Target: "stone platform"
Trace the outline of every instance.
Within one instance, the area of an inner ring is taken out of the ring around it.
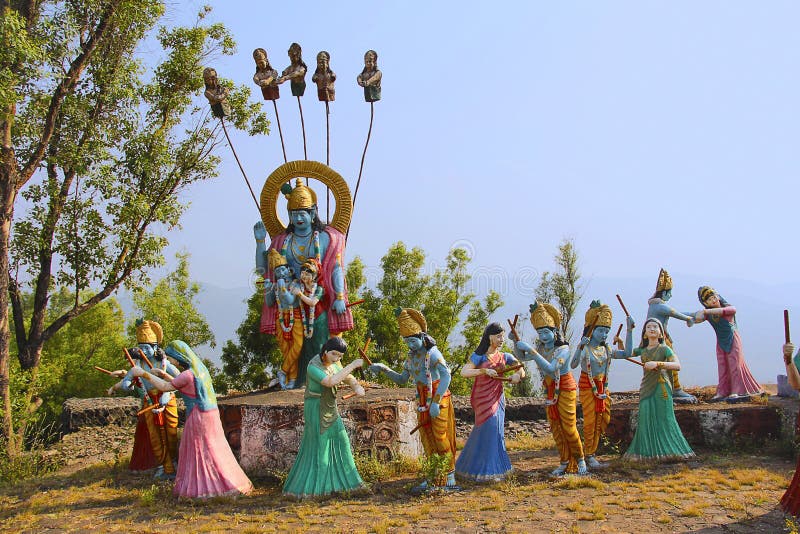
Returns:
[[[225,434],[242,467],[250,474],[267,474],[290,469],[300,445],[304,426],[302,389],[289,391],[259,392],[219,399],[219,408]],[[417,422],[415,390],[409,388],[391,389],[368,389],[365,397],[354,397],[343,401],[343,395],[351,391],[344,387],[338,394],[339,411],[349,436],[354,452],[365,453],[384,460],[390,460],[399,456],[417,457],[423,452],[418,434],[410,434]]]
[[[795,422],[798,411],[798,401],[772,396],[765,403],[757,402],[749,402],[732,404],[723,403],[702,403],[694,405],[675,405],[675,416],[684,436],[692,447],[734,447],[740,445],[756,445],[779,439],[792,439],[795,431]],[[638,401],[627,400],[612,405],[612,416],[606,434],[611,442],[618,443],[623,451],[632,441],[638,421]]]
[[[303,432],[303,390],[259,392],[218,398],[220,415],[227,439],[243,467],[249,474],[258,476],[288,470],[294,461]],[[676,406],[676,418],[691,447],[735,447],[741,445],[756,445],[777,440],[793,440],[795,432],[795,423],[800,405],[797,400],[771,396],[763,401],[737,404],[709,403]],[[339,395],[339,408],[354,450],[387,460],[399,456],[416,457],[423,453],[419,436],[410,432],[416,425],[415,391],[410,388],[368,388],[366,397],[342,400],[342,395],[350,392],[349,388],[341,388]],[[114,425],[129,427],[135,425],[138,402],[131,398],[99,398],[95,399],[70,399],[65,402],[62,417],[64,433],[74,432],[83,427]],[[638,416],[638,392],[612,393],[612,417],[607,433],[608,438],[623,452],[634,435]],[[506,407],[506,423],[523,429],[546,428],[544,399],[536,398],[509,398]],[[453,397],[457,426],[464,431],[459,435],[466,436],[474,420],[468,397]],[[579,404],[578,413],[580,426],[581,416]]]

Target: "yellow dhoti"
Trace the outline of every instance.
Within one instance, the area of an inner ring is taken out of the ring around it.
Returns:
[[[577,460],[584,457],[583,447],[577,428],[576,406],[577,396],[577,387],[572,375],[568,373],[560,377],[558,400],[556,404],[548,406],[547,417],[551,427],[551,431],[559,451],[561,463],[568,463],[566,473],[577,473]],[[553,401],[555,397],[555,381],[549,377],[545,377],[545,383],[548,401]]]
[[[152,410],[145,413],[145,419],[147,424],[151,446],[157,463],[162,466],[165,474],[174,474],[178,450],[177,428],[178,424],[178,412],[176,399],[173,395],[164,410],[154,414]],[[147,392],[150,399],[153,403],[158,403],[162,392],[153,389]]]
[[[286,311],[276,316],[276,334],[277,342],[283,358],[281,369],[285,374],[287,380],[296,380],[298,375],[298,370],[300,356],[304,339],[301,313],[298,308],[294,308],[293,312]],[[290,324],[292,325],[290,331],[286,332],[282,328],[288,328]],[[293,325],[291,319],[293,315],[294,320]]]
[[[579,391],[583,414],[584,426],[584,451],[586,455],[594,455],[599,445],[600,438],[605,431],[610,421],[611,398],[599,399],[595,397],[588,374],[584,372],[580,376]],[[599,394],[608,394],[604,387],[604,375],[594,376],[595,385]]]
[[[449,471],[454,471],[455,467],[456,446],[455,439],[455,422],[454,411],[451,400],[451,395],[448,390],[442,397],[439,403],[440,413],[436,418],[431,418],[428,412],[418,412],[418,421],[420,437],[425,453],[429,455],[433,453],[442,454],[450,453],[450,462]],[[417,389],[419,396],[419,406],[426,406],[427,400],[427,387],[417,384]],[[435,380],[432,387],[435,392],[439,382]]]

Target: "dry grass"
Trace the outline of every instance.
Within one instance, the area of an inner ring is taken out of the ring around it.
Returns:
[[[586,507],[579,511],[576,517],[580,520],[589,521],[595,521],[602,520],[606,519],[607,515],[607,510],[599,504],[596,504],[589,507]]]
[[[656,518],[656,522],[660,524],[668,524],[672,522],[672,518],[669,515],[665,514],[661,514]]]
[[[525,432],[521,432],[513,439],[506,440],[506,446],[507,450],[512,451],[524,450],[529,451],[537,451],[557,448],[555,442],[551,435],[541,436],[533,436],[532,434]]]
[[[700,505],[695,503],[684,507],[678,514],[682,517],[699,517],[704,514],[704,510],[707,506]]]
[[[600,489],[604,487],[604,483],[601,481],[589,476],[566,476],[555,482],[554,487],[562,489],[573,490],[583,488],[589,488]]]
[[[570,476],[552,481],[548,474],[554,462],[553,455],[539,449],[514,454],[515,475],[504,482],[492,485],[464,484],[462,492],[412,497],[406,490],[420,481],[415,470],[397,474],[375,484],[372,491],[359,496],[339,496],[299,502],[280,496],[280,486],[274,481],[255,480],[256,490],[248,497],[216,499],[198,503],[173,498],[170,485],[130,474],[124,467],[112,463],[89,467],[71,475],[57,474],[0,490],[0,518],[4,531],[87,530],[101,517],[106,531],[123,533],[134,523],[140,531],[189,530],[193,531],[288,532],[320,531],[334,524],[333,531],[354,533],[462,529],[572,532],[607,527],[612,531],[640,531],[646,520],[649,530],[701,529],[723,519],[728,523],[776,520],[761,531],[779,531],[786,528],[781,515],[773,519],[775,506],[787,483],[794,462],[753,456],[708,456],[690,464],[635,465],[614,461],[611,467],[587,477]]]

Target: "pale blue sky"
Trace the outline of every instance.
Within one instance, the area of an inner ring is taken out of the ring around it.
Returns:
[[[695,309],[698,280],[718,286],[724,295],[754,296],[766,317],[750,318],[740,309],[748,360],[763,358],[769,365],[752,364],[760,381],[773,380],[781,362],[771,360],[781,341],[780,311],[800,294],[765,290],[793,284],[800,256],[795,237],[799,131],[800,2],[677,1],[669,2],[370,2],[212,2],[211,20],[225,23],[239,43],[238,55],[215,62],[219,75],[252,86],[254,47],[264,47],[277,71],[288,65],[287,45],[299,41],[310,72],[303,104],[311,159],[325,160],[324,104],[318,102],[310,77],[318,50],[328,50],[337,76],[336,101],[331,104],[332,165],[354,186],[368,125],[369,107],[355,81],[367,49],[377,49],[383,77],[383,100],[375,104],[375,123],[347,251],[348,257],[361,255],[374,277],[379,259],[396,240],[421,247],[440,265],[452,244],[466,245],[474,254],[473,266],[483,285],[500,289],[508,303],[525,303],[540,271],[548,269],[557,244],[565,235],[575,238],[585,277],[597,280],[637,280],[628,290],[605,287],[603,295],[586,295],[612,302],[615,291],[624,293],[631,309],[643,310],[660,266],[669,269],[676,281],[674,304],[680,309]],[[252,226],[258,217],[230,150],[224,150],[221,178],[192,188],[182,230],[171,235],[172,248],[190,251],[193,276],[203,283],[232,288],[248,285],[253,264]],[[235,132],[233,142],[256,189],[283,159],[275,121],[272,135],[253,139]],[[303,158],[297,106],[286,85],[278,104],[290,160]],[[702,325],[702,333],[681,331],[710,354],[692,364],[715,379],[712,329]],[[174,5],[168,21],[189,24],[204,1]]]
[[[298,40],[311,71],[317,50],[329,50],[337,77],[337,101],[331,104],[332,165],[354,185],[370,112],[355,81],[365,49],[377,49],[383,77],[383,100],[375,104],[375,122],[347,253],[360,255],[373,266],[391,243],[401,240],[422,247],[439,263],[453,243],[470,243],[477,266],[498,266],[511,271],[527,266],[547,268],[556,245],[565,236],[574,236],[586,273],[595,276],[655,275],[661,265],[673,271],[778,283],[794,280],[800,252],[793,239],[798,153],[800,38],[800,4],[793,2],[524,2],[491,4],[484,2],[375,3],[368,10],[353,3],[267,3],[213,2],[212,20],[223,22],[237,38],[240,53],[215,64],[221,76],[251,85],[253,47],[264,47],[278,71],[288,65],[287,44]],[[196,278],[225,287],[245,285],[253,262],[251,228],[258,216],[230,151],[223,151],[222,177],[192,189],[183,231],[172,236],[173,245],[189,249]],[[257,191],[282,158],[275,122],[272,135],[253,139],[235,132],[234,144]],[[309,88],[303,101],[311,157],[325,161],[324,105],[317,101],[309,73]],[[303,157],[296,102],[284,85],[278,104],[290,159]],[[179,6],[170,17],[177,23],[190,21],[200,1]]]

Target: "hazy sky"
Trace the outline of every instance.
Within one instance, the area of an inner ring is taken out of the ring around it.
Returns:
[[[375,48],[383,75],[383,100],[375,104],[375,121],[346,256],[362,256],[374,283],[380,257],[397,241],[424,248],[432,264],[441,264],[452,245],[465,246],[471,251],[477,290],[498,289],[509,303],[525,306],[542,270],[552,269],[552,256],[563,237],[574,237],[585,278],[602,281],[603,295],[586,295],[613,303],[613,292],[622,292],[635,314],[641,314],[662,265],[676,277],[675,307],[697,309],[696,285],[707,282],[751,305],[739,310],[749,357],[760,381],[771,380],[780,371],[781,311],[792,297],[781,288],[794,285],[800,254],[794,235],[797,198],[800,73],[800,2],[636,2],[371,2],[273,2],[212,1],[211,20],[225,23],[238,42],[238,54],[215,61],[219,76],[252,86],[254,100],[262,98],[253,81],[252,49],[263,46],[278,72],[288,65],[288,44],[299,41],[309,71],[303,104],[310,158],[325,161],[325,115],[311,80],[317,51],[328,50],[337,76],[336,101],[331,104],[331,165],[354,186],[369,122],[369,107],[354,79],[363,67],[363,52]],[[227,289],[250,284],[254,249],[251,226],[259,218],[230,150],[224,149],[221,178],[191,188],[182,230],[171,233],[171,250],[189,250],[194,279]],[[255,139],[233,132],[233,143],[258,194],[267,175],[283,161],[272,104],[267,101],[273,134]],[[289,159],[303,158],[297,103],[285,84],[278,105]],[[691,361],[688,372],[708,371],[708,383],[714,380],[713,332],[705,326],[676,334],[702,344],[704,356]],[[189,24],[205,2],[183,2],[170,7],[168,24]],[[762,321],[771,329],[754,331]]]
[[[212,3],[211,20],[225,23],[238,41],[239,53],[214,63],[220,76],[253,86],[253,99],[262,99],[253,82],[252,49],[263,46],[277,71],[288,65],[287,48],[292,41],[300,42],[309,71],[303,104],[310,158],[325,161],[325,111],[310,80],[318,50],[328,50],[337,76],[336,101],[331,104],[331,165],[354,186],[369,121],[369,107],[355,81],[367,49],[376,49],[383,74],[383,100],[375,104],[375,121],[348,247],[348,258],[358,254],[372,267],[396,240],[423,247],[433,262],[441,263],[452,244],[466,245],[474,254],[474,268],[505,270],[509,276],[548,269],[557,244],[565,235],[575,238],[585,274],[602,277],[655,276],[661,265],[673,272],[781,283],[794,280],[800,252],[792,237],[797,193],[800,68],[800,4],[793,2],[434,2],[341,3],[263,3],[229,1]],[[193,275],[199,280],[230,288],[248,283],[253,261],[252,224],[259,218],[230,150],[225,150],[221,178],[191,189],[182,231],[171,235],[173,246],[191,251]],[[266,176],[283,161],[275,120],[271,136],[254,138],[234,132],[234,144],[258,194]],[[278,106],[290,160],[303,158],[297,105],[286,83]],[[170,23],[190,23],[202,2],[186,2],[170,11]]]

